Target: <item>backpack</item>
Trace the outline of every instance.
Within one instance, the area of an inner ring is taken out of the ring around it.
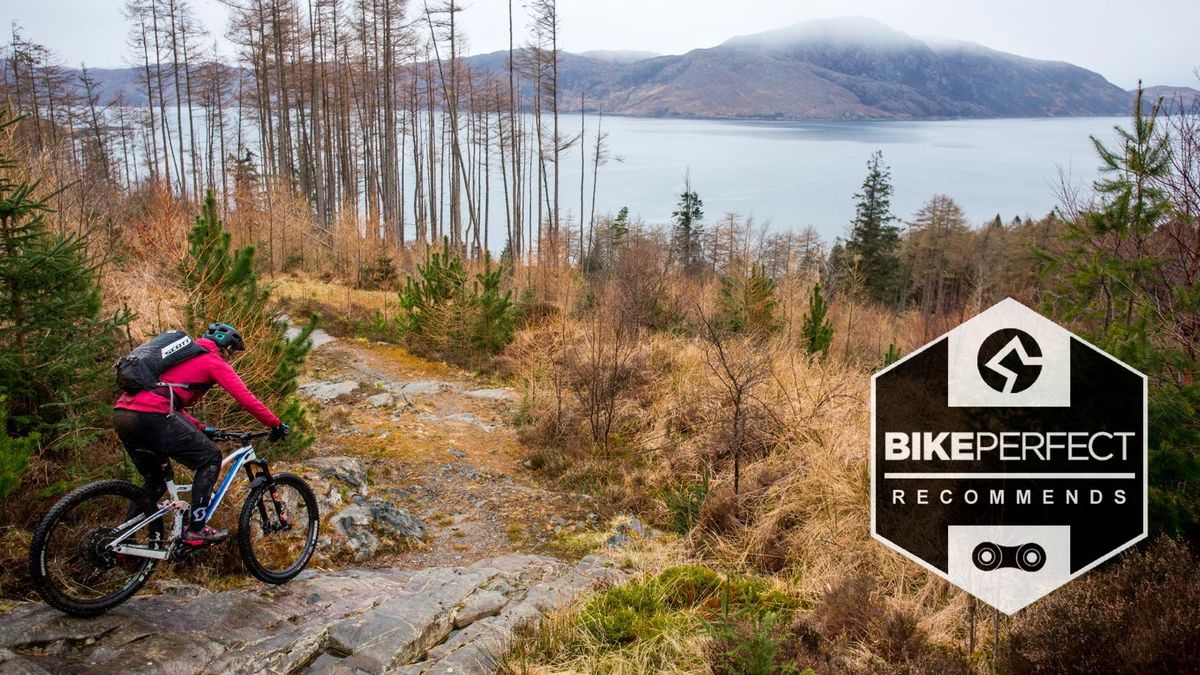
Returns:
[[[144,390],[156,389],[160,384],[160,377],[167,369],[200,355],[208,353],[207,349],[197,344],[186,332],[179,330],[169,330],[135,348],[128,354],[120,358],[115,364],[117,386],[131,394]]]

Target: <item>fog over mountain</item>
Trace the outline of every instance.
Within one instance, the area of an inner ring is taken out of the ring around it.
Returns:
[[[735,37],[716,47],[619,63],[581,55],[564,54],[560,64],[560,91],[566,108],[577,108],[581,93],[586,95],[589,108],[617,114],[719,118],[815,119],[914,119],[1107,115],[1128,113],[1131,95],[1094,72],[1067,63],[1029,59],[966,42],[920,40],[868,18],[811,21],[758,34]],[[483,70],[502,70],[508,54],[501,52],[468,59]]]
[[[655,57],[660,55],[659,53],[647,51],[633,50],[593,50],[579,53],[580,56],[615,63],[630,63]]]
[[[868,18],[812,20],[775,30],[732,38],[715,47],[693,50],[681,55],[657,55],[647,51],[609,50],[559,54],[560,110],[577,112],[582,94],[588,109],[613,114],[675,117],[808,120],[871,119],[922,119],[1120,115],[1130,112],[1132,94],[1109,82],[1101,74],[1064,62],[1031,59],[966,42],[942,39],[918,39]],[[123,69],[89,69],[106,100],[119,93],[129,105],[145,105],[145,96],[137,68]],[[508,52],[500,51],[464,59],[477,73],[506,73]],[[1200,92],[1184,87],[1150,87],[1150,96],[1189,101]]]

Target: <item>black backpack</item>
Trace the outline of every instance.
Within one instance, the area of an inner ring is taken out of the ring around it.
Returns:
[[[179,330],[169,330],[137,347],[117,361],[115,365],[117,386],[129,393],[136,393],[143,390],[154,389],[160,385],[160,376],[166,370],[197,356],[208,353],[207,349],[197,344],[186,332]]]

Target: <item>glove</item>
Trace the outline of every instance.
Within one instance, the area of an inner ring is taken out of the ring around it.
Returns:
[[[213,439],[214,437],[220,430],[217,428],[209,426],[206,426],[202,431],[203,434],[210,439]]]
[[[281,422],[280,424],[272,428],[268,437],[269,442],[276,442],[282,440],[289,434],[291,430],[289,426]]]

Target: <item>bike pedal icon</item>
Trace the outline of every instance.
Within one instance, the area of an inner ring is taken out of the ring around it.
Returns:
[[[972,554],[972,561],[977,568],[984,571],[991,571],[1002,567],[1015,568],[1028,572],[1036,572],[1044,566],[1046,561],[1046,553],[1041,545],[1034,543],[1028,543],[1016,546],[1003,546],[990,542],[983,542],[976,546]]]

